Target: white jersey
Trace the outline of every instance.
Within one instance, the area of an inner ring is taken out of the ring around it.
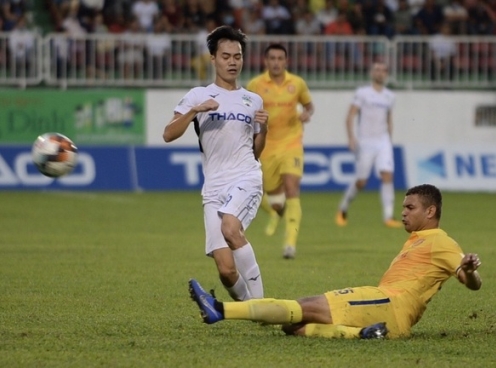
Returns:
[[[189,112],[191,108],[213,98],[220,104],[216,111],[210,111],[197,114],[194,120],[194,126],[199,139],[200,149],[202,153],[203,172],[205,179],[202,194],[218,190],[223,187],[244,178],[257,178],[261,183],[262,178],[261,165],[255,158],[253,149],[254,135],[260,132],[260,125],[254,122],[255,111],[263,109],[263,102],[260,96],[243,88],[232,91],[227,90],[214,84],[203,87],[197,87],[190,90],[179,103],[173,111],[183,114]]]
[[[381,91],[377,91],[371,86],[365,86],[357,89],[354,96],[352,104],[360,109],[356,136],[358,140],[370,140],[381,139],[389,135],[388,131],[387,118],[388,113],[393,108],[395,97],[394,93],[390,90],[384,87]]]

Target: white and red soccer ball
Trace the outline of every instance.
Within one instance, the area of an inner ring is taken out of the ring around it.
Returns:
[[[73,170],[77,163],[77,155],[78,150],[72,140],[65,136],[59,133],[46,133],[37,137],[32,146],[32,158],[35,165],[42,174],[49,177],[57,178],[68,174]]]

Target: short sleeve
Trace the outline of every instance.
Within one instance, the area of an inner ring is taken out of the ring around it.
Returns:
[[[299,102],[303,105],[305,105],[311,102],[312,102],[312,100],[310,92],[308,87],[305,81],[304,80],[300,80],[301,88],[301,90],[299,98]]]
[[[453,276],[456,276],[459,267],[464,254],[462,250],[457,243],[453,240],[447,242],[443,242],[444,244],[440,245],[433,253],[433,263],[440,267],[446,271]]]
[[[201,103],[202,102],[198,102],[198,94],[196,90],[192,89],[181,99],[174,109],[174,112],[177,113],[184,114],[190,111],[192,107],[197,105]]]
[[[362,107],[364,99],[363,96],[361,89],[357,89],[355,92],[354,97],[353,95],[352,105],[356,106],[360,108]]]

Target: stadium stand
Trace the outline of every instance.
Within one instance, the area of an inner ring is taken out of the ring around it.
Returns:
[[[63,87],[74,86],[180,86],[189,87],[208,80],[208,63],[203,62],[205,34],[212,25],[228,24],[240,28],[248,34],[249,41],[242,80],[246,80],[263,69],[263,48],[271,42],[284,42],[290,51],[290,69],[304,77],[312,88],[348,88],[367,81],[366,72],[371,61],[379,59],[388,61],[391,69],[390,83],[400,88],[494,88],[496,84],[496,0],[330,0],[322,1],[300,0],[128,0],[0,0],[1,7],[0,62],[0,84],[26,86],[44,83]]]

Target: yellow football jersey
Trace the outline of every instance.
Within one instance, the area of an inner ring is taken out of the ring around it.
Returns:
[[[379,283],[379,288],[391,297],[397,300],[401,305],[400,310],[403,318],[408,318],[411,327],[419,320],[426,308],[428,302],[451,276],[456,276],[462,259],[464,255],[458,244],[441,229],[431,229],[422,231],[412,232],[399,254],[395,257]]]
[[[303,131],[303,124],[299,119],[298,104],[306,105],[311,102],[311,96],[308,87],[303,79],[289,72],[285,72],[285,80],[280,86],[271,80],[268,71],[251,80],[247,85],[247,89],[260,95],[263,99],[264,107],[269,113],[268,128],[265,147],[262,155],[286,150],[302,145]]]

